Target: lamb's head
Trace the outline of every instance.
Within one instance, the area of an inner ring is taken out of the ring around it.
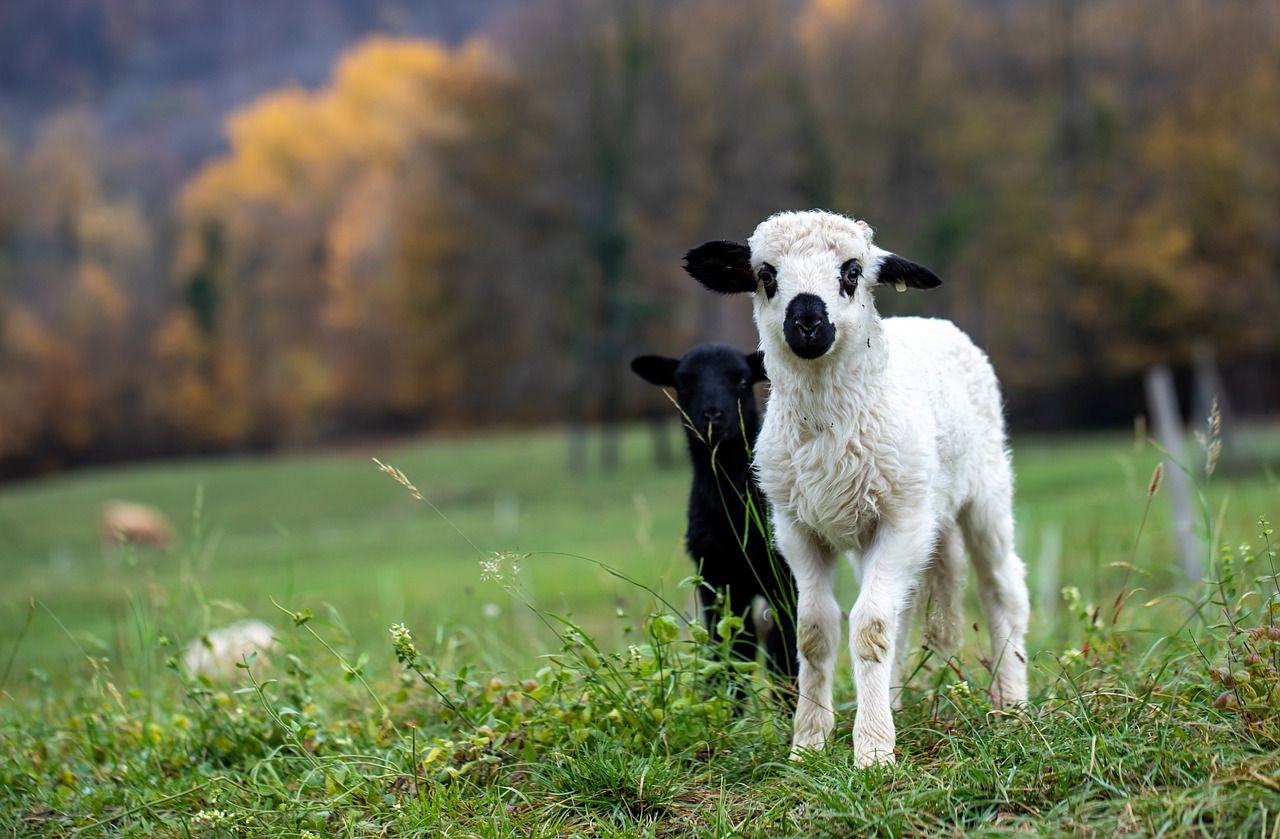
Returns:
[[[875,246],[872,229],[867,223],[825,211],[781,212],[760,223],[746,244],[726,241],[709,242],[687,252],[685,270],[710,290],[726,294],[751,293],[754,299],[754,314],[766,355],[788,354],[808,361],[832,356],[864,342],[878,317],[871,291],[880,285],[929,289],[942,283],[930,270]]]
[[[638,356],[631,363],[632,370],[651,384],[675,388],[678,404],[687,421],[690,433],[704,442],[736,439],[745,430],[752,439],[759,426],[759,413],[754,393],[754,384],[767,380],[759,353],[743,353],[728,345],[707,343],[695,346],[678,359],[655,355]]]

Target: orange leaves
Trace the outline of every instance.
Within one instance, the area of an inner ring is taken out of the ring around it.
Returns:
[[[33,447],[45,446],[75,449],[88,443],[95,431],[88,411],[90,394],[84,368],[75,346],[44,327],[32,313],[22,307],[10,305],[0,308],[3,319],[3,363],[0,370],[0,459],[31,454]]]
[[[796,22],[796,33],[798,42],[807,55],[821,55],[825,60],[839,51],[840,36],[844,35],[866,15],[866,2],[862,0],[808,0]]]
[[[471,102],[490,88],[501,71],[491,49],[477,42],[453,51],[431,41],[376,37],[360,42],[337,62],[331,84],[313,93],[293,86],[264,96],[228,118],[230,154],[205,166],[184,188],[180,201],[183,232],[174,274],[188,289],[188,300],[216,301],[217,311],[201,314],[217,331],[201,345],[187,327],[169,323],[159,344],[171,350],[169,371],[192,400],[201,401],[201,389],[233,388],[218,400],[244,409],[248,430],[293,439],[309,435],[316,413],[336,408],[373,415],[403,406],[403,385],[418,364],[397,339],[408,320],[402,314],[426,297],[442,275],[441,262],[459,246],[446,220],[448,203],[434,152],[443,144],[459,144],[468,136]],[[253,360],[242,377],[221,377],[237,351]],[[173,399],[169,415],[189,429],[196,419]],[[401,274],[405,250],[414,251],[412,283]],[[211,255],[207,230],[218,230],[218,252]],[[432,208],[425,218],[405,208],[410,205]],[[194,365],[191,346],[199,344],[203,357]],[[420,400],[430,390],[419,385]]]
[[[155,364],[151,371],[156,386],[148,390],[151,402],[148,409],[163,422],[166,430],[191,444],[202,447],[234,444],[251,433],[253,418],[249,403],[243,397],[252,361],[242,348],[232,345],[217,348],[201,332],[188,312],[178,311],[170,314],[159,328],[152,342]]]
[[[1007,381],[1049,387],[1071,373],[1131,374],[1157,357],[1175,359],[1203,334],[1216,338],[1221,355],[1274,352],[1280,254],[1280,122],[1265,104],[1277,101],[1276,19],[1259,4],[1187,0],[1167,9],[1157,0],[974,4],[869,0],[696,0],[680,3],[573,1],[531,5],[506,22],[508,38],[453,47],[423,39],[365,38],[336,60],[326,85],[274,89],[226,118],[228,151],[193,174],[165,206],[162,165],[144,198],[130,196],[92,112],[76,109],[46,120],[29,151],[0,145],[0,426],[11,438],[27,405],[86,405],[94,420],[134,432],[157,414],[181,446],[282,442],[366,422],[551,419],[572,404],[590,414],[626,343],[650,346],[715,338],[745,345],[754,339],[749,317],[682,280],[678,254],[705,237],[741,237],[770,210],[817,205],[868,217],[887,242],[936,269],[948,282],[938,294],[885,300],[897,312],[952,316],[987,348]],[[59,381],[60,395],[24,383],[45,377]],[[137,145],[126,156],[149,160],[155,146]],[[637,407],[625,393],[609,403]]]

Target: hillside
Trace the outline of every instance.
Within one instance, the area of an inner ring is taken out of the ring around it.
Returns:
[[[324,81],[335,58],[350,44],[371,33],[432,36],[451,42],[466,36],[518,0],[380,0],[275,0],[267,5],[253,0],[188,0],[160,3],[143,0],[44,0],[38,3],[0,3],[0,127],[19,146],[29,141],[41,119],[58,110],[78,105],[96,113],[110,138],[153,136],[155,145],[173,150],[185,172],[225,145],[220,125],[229,112],[264,92],[291,82],[311,87]]]

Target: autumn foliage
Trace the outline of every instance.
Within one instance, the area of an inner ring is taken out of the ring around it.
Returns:
[[[1197,340],[1212,339],[1223,363],[1275,364],[1280,355],[1280,119],[1280,18],[1266,2],[968,2],[861,0],[530,3],[487,35],[456,46],[423,39],[370,37],[347,50],[323,87],[276,89],[226,119],[227,150],[175,185],[171,203],[143,202],[117,174],[124,165],[84,110],[50,118],[26,148],[0,143],[0,465],[31,470],[96,456],[307,444],[374,429],[619,418],[652,404],[643,389],[624,386],[623,362],[633,351],[677,352],[698,339],[753,340],[745,310],[703,294],[678,271],[683,249],[709,238],[740,238],[772,210],[822,206],[869,218],[886,244],[930,266],[948,281],[942,293],[887,301],[901,310],[952,316],[989,350],[1013,401],[1046,398],[1024,416],[1047,427],[1124,419],[1124,410],[1092,418],[1065,396],[1080,381],[1118,382],[1159,361],[1185,362]]]

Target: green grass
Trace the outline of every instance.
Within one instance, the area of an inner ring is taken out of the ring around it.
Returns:
[[[716,674],[717,660],[682,628],[693,610],[681,540],[687,471],[653,464],[647,430],[625,433],[621,468],[615,474],[565,475],[563,438],[553,433],[462,438],[305,457],[193,461],[89,472],[0,488],[0,836],[424,836],[1271,835],[1280,814],[1279,655],[1266,635],[1277,594],[1259,518],[1280,508],[1280,487],[1264,472],[1214,479],[1204,500],[1205,554],[1221,584],[1192,612],[1174,555],[1164,489],[1148,504],[1147,490],[1159,453],[1122,437],[1023,440],[1017,444],[1019,541],[1036,597],[1032,634],[1032,704],[1017,715],[990,712],[978,633],[951,667],[925,660],[898,715],[900,764],[866,771],[853,768],[849,736],[853,702],[847,669],[840,678],[837,743],[798,765],[786,761],[788,722],[761,693],[738,715]],[[283,649],[231,685],[195,680],[169,665],[186,641],[244,613],[279,627]],[[97,543],[97,506],[109,497],[156,503],[184,533],[172,551],[107,552]],[[373,456],[402,470],[430,503],[419,501],[371,462]],[[506,550],[498,579],[482,579],[480,560]],[[403,622],[413,633],[412,647],[393,645],[387,627]],[[1042,564],[1059,555],[1054,579],[1042,580]],[[1114,619],[1117,594],[1140,587]],[[1056,590],[1076,586],[1080,598],[1067,603]]]
[[[380,640],[390,623],[486,625],[485,607],[499,606],[506,621],[517,618],[505,593],[480,579],[478,558],[499,549],[529,552],[523,580],[545,607],[558,611],[587,609],[611,619],[615,602],[632,600],[635,593],[580,555],[617,567],[657,585],[690,573],[681,543],[685,472],[653,466],[647,435],[625,436],[622,469],[615,475],[566,476],[563,440],[556,434],[496,436],[381,448],[312,457],[198,461],[86,473],[0,490],[0,565],[8,582],[0,596],[0,637],[9,637],[25,618],[28,598],[35,597],[79,639],[110,649],[131,621],[130,598],[198,583],[207,601],[226,601],[271,621],[279,617],[267,597],[320,612],[328,602],[338,607],[359,641]],[[98,544],[97,506],[111,497],[155,503],[185,535],[183,543],[169,554],[139,550],[130,567]],[[44,613],[19,652],[20,666],[38,663],[45,669],[62,650],[62,663],[73,663],[63,634]],[[415,498],[374,466],[373,456],[404,470],[440,514]],[[192,538],[193,509],[199,496],[202,540]],[[514,500],[519,521],[512,531],[508,512]],[[227,620],[214,606],[214,624]]]

